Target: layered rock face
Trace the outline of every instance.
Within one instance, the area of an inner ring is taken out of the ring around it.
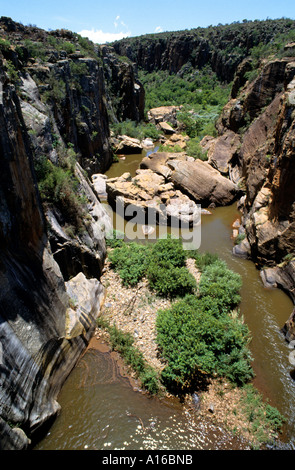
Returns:
[[[108,46],[101,46],[101,49],[104,62],[105,79],[107,84],[113,111],[115,118],[121,121],[129,119],[138,122],[144,119],[144,114],[145,92],[141,82],[136,78],[135,73],[134,65],[117,55],[112,47]]]
[[[280,287],[286,290],[295,302],[295,272],[294,268],[295,246],[295,221],[294,217],[295,201],[295,175],[294,171],[295,155],[295,143],[294,139],[295,121],[295,65],[293,57],[266,62],[261,67],[257,78],[250,84],[242,75],[248,67],[241,67],[236,75],[233,97],[226,106],[218,123],[219,136],[215,139],[205,138],[201,144],[208,150],[209,160],[229,174],[230,178],[246,191],[239,205],[242,212],[242,224],[241,233],[246,238],[233,249],[237,255],[249,257],[255,261],[260,269],[263,281],[267,287]],[[289,338],[295,337],[294,326],[292,332],[287,328]],[[237,82],[246,84],[238,90]]]
[[[87,345],[93,333],[104,295],[99,279],[105,256],[105,231],[111,229],[110,222],[81,166],[75,163],[75,175],[88,212],[83,231],[75,237],[69,236],[63,224],[63,215],[52,205],[44,211],[37,186],[34,164],[42,154],[57,166],[62,152],[66,151],[65,136],[73,136],[72,147],[76,145],[82,148],[81,141],[75,139],[72,122],[64,132],[66,111],[60,108],[56,114],[56,101],[45,103],[40,98],[40,85],[37,75],[43,73],[45,82],[51,88],[54,82],[47,81],[49,71],[65,73],[70,66],[68,61],[44,67],[42,72],[40,64],[31,64],[31,71],[22,67],[12,48],[7,48],[0,65],[1,98],[0,107],[0,200],[0,409],[0,449],[23,449],[29,447],[30,441],[43,426],[59,412],[60,407],[56,400],[61,387]],[[75,92],[70,90],[65,99],[73,113],[76,105],[91,102],[97,109],[92,116],[103,136],[108,121],[101,122],[104,109],[98,98],[101,90],[98,79],[100,75],[99,69],[92,59],[81,61],[91,73],[82,82],[86,89],[84,102],[82,94],[75,102]],[[12,58],[16,67],[20,67],[15,88],[4,69]],[[5,27],[19,34],[18,25],[5,21]],[[104,144],[97,139],[97,145]]]

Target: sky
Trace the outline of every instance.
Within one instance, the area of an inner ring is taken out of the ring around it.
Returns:
[[[89,38],[97,43],[105,43],[126,37],[143,35],[149,33],[181,30],[220,24],[228,24],[235,21],[252,20],[278,19],[284,17],[295,19],[295,0],[247,0],[243,1],[235,0],[141,0],[79,0],[0,0],[0,16],[7,16],[25,25],[32,24],[46,30],[67,29]]]

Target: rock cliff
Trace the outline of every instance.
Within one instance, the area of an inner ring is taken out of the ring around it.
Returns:
[[[167,70],[172,74],[179,73],[190,67],[193,73],[207,65],[217,74],[220,79],[229,82],[233,79],[238,66],[249,54],[250,49],[260,43],[268,44],[275,35],[288,29],[294,28],[294,21],[283,19],[276,21],[246,21],[224,25],[212,26],[183,31],[154,34],[120,40],[113,44],[115,51],[122,56],[126,56],[139,67],[149,72],[157,70]]]
[[[294,154],[295,96],[295,64],[292,56],[280,59],[264,60],[261,64],[254,81],[248,81],[244,75],[248,69],[243,64],[238,70],[234,81],[232,97],[225,107],[217,125],[219,135],[216,139],[205,138],[201,144],[208,150],[209,160],[218,168],[223,168],[238,185],[245,190],[239,205],[242,215],[242,226],[239,233],[244,240],[233,249],[235,254],[253,259],[261,271],[262,280],[267,287],[282,287],[295,302],[295,277],[294,264],[295,250],[294,223],[295,193]],[[295,337],[294,325],[291,333],[287,328],[289,339]]]
[[[99,280],[106,252],[105,233],[111,229],[110,221],[87,176],[97,169],[101,171],[108,167],[112,159],[109,141],[109,122],[104,73],[98,58],[73,51],[73,35],[68,32],[49,34],[37,28],[27,28],[3,17],[0,22],[1,31],[0,56],[0,180],[0,248],[0,449],[25,449],[50,419],[56,417],[60,407],[56,400],[60,388],[87,345],[94,331],[104,294]],[[61,49],[59,39],[68,52]],[[51,42],[51,47],[43,47]],[[60,191],[58,200],[57,187]]]
[[[46,222],[39,196],[33,166],[33,155],[19,100],[14,88],[8,81],[1,69],[2,92],[0,110],[1,130],[0,134],[1,196],[0,227],[1,248],[0,253],[0,379],[1,383],[0,396],[0,422],[1,432],[0,445],[2,449],[24,448],[28,445],[31,434],[58,412],[59,406],[55,399],[62,384],[87,344],[95,326],[95,320],[99,313],[102,294],[102,289],[98,279],[92,280],[92,286],[84,275],[85,288],[93,292],[89,306],[84,312],[76,312],[75,327],[69,328],[67,325],[73,316],[69,304],[69,295],[60,270],[52,255],[45,228]]]

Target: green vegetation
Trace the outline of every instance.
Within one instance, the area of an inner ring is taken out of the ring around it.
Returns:
[[[173,305],[170,309],[159,311],[157,321],[157,340],[161,353],[167,364],[162,373],[162,379],[164,384],[168,389],[177,393],[184,393],[194,390],[196,382],[201,382],[207,374],[226,377],[237,385],[241,385],[253,377],[250,361],[251,357],[247,347],[249,340],[249,333],[247,327],[237,318],[230,316],[229,313],[218,314],[213,299],[193,296],[187,296]]]
[[[150,286],[158,295],[177,299],[170,309],[159,311],[157,319],[157,339],[160,351],[167,364],[161,376],[162,381],[166,388],[176,393],[184,393],[194,387],[196,380],[204,379],[208,374],[226,377],[235,384],[242,385],[252,378],[251,357],[248,347],[250,338],[248,329],[237,312],[233,313],[240,301],[241,280],[239,275],[228,269],[225,263],[216,256],[208,253],[201,254],[197,251],[186,252],[183,248],[180,240],[169,238],[161,239],[152,245],[139,245],[133,242],[127,244],[123,242],[109,253],[110,264],[119,274],[124,285],[135,285],[146,275]],[[196,282],[185,266],[187,256],[195,258],[196,264],[202,272],[198,295],[196,291]]]
[[[188,141],[186,149],[186,153],[196,159],[200,159],[203,161],[209,160],[208,159],[207,151],[203,151],[205,150],[201,147],[199,140],[199,138],[193,138]],[[209,132],[211,136],[212,134],[213,136],[213,132]]]
[[[72,232],[78,232],[82,229],[84,216],[83,199],[78,192],[79,184],[74,174],[74,166],[75,156],[72,149],[68,149],[63,152],[60,149],[60,165],[55,165],[43,155],[36,159],[34,163],[39,190],[41,198],[44,204],[53,205],[59,209],[62,213],[66,223],[70,224]]]
[[[182,247],[182,241],[177,239],[168,238],[159,240],[151,247],[149,255],[149,264],[146,273],[150,286],[160,295],[174,297],[182,296],[188,293],[193,293],[196,288],[196,282],[185,266],[186,257],[185,252]]]
[[[49,72],[49,74],[47,82],[47,89],[44,90],[41,96],[43,100],[48,103],[50,102],[54,102],[57,106],[61,106],[62,103],[66,96],[66,85],[64,81],[60,78],[56,76],[53,70]]]
[[[274,432],[280,431],[285,419],[277,409],[273,407],[267,402],[263,402],[262,397],[252,384],[245,384],[242,389],[241,408],[246,416],[251,431],[259,443],[263,443],[268,442],[269,436]]]
[[[195,280],[185,267],[185,253],[179,240],[169,238],[157,241],[152,247],[147,245],[140,245],[134,242],[122,244],[109,253],[109,258],[111,265],[119,274],[124,285],[134,286],[146,275],[150,286],[158,295],[171,297],[182,296],[188,293],[192,293],[196,287]]]
[[[187,134],[192,138],[214,132],[214,124],[222,109],[228,100],[230,91],[230,84],[224,84],[219,81],[215,73],[208,66],[198,71],[191,69],[181,76],[177,75],[171,75],[166,71],[156,71],[151,73],[141,70],[139,72],[139,79],[143,83],[146,94],[146,111],[154,107],[173,105],[178,106],[183,104],[183,108],[178,114],[177,118],[184,128]]]
[[[97,322],[98,326],[107,329],[110,335],[110,339],[111,347],[119,353],[123,357],[127,364],[131,366],[144,387],[150,394],[157,394],[159,391],[161,386],[157,372],[145,361],[143,355],[134,345],[134,341],[130,333],[124,333],[116,328],[115,325],[111,326],[104,320],[100,317]]]
[[[111,129],[115,135],[127,135],[130,137],[142,140],[146,138],[150,138],[155,141],[159,138],[160,133],[157,129],[156,126],[150,123],[139,123],[127,119],[127,120],[120,122],[112,124]]]
[[[190,256],[195,255],[196,263],[202,271],[198,296],[188,295],[176,303],[169,309],[158,312],[157,327],[157,336],[159,347],[167,364],[162,375],[163,381],[167,388],[182,393],[193,388],[195,381],[203,380],[205,374],[216,375],[226,377],[237,385],[242,385],[253,377],[253,372],[251,366],[251,355],[248,348],[250,338],[248,329],[239,316],[233,312],[240,300],[240,294],[241,280],[239,275],[228,269],[225,264],[214,255],[207,253],[201,255],[197,252],[192,252]]]
[[[0,51],[5,53],[6,52],[10,49],[11,45],[10,41],[6,40],[2,38],[0,38]]]
[[[19,81],[19,77],[18,72],[15,67],[11,60],[7,60],[5,65],[10,81],[17,85]]]
[[[199,292],[201,297],[207,296],[214,300],[215,304],[218,306],[221,313],[224,311],[227,313],[232,309],[236,307],[241,300],[240,296],[241,280],[240,276],[227,268],[226,264],[222,261],[218,260],[205,268],[202,274],[199,286]]]
[[[147,267],[147,255],[148,247],[146,246],[140,245],[134,242],[127,244],[123,244],[115,249],[109,253],[109,259],[113,268],[118,272],[121,278],[124,285],[134,286],[142,279],[145,274]]]

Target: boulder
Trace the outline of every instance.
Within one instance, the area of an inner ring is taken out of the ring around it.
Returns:
[[[188,136],[184,136],[181,134],[177,134],[175,133],[169,137],[165,143],[165,145],[169,146],[170,147],[179,147],[184,150],[185,149],[187,145],[187,140],[188,142],[189,138]]]
[[[175,132],[175,130],[166,122],[160,122],[159,125],[160,129],[166,134],[174,134]]]
[[[186,153],[179,153],[159,152],[155,152],[143,158],[140,164],[140,168],[145,169],[149,169],[165,177],[167,180],[171,174],[172,170],[167,165],[168,160],[174,159],[183,160],[187,160]]]
[[[140,164],[140,168],[145,169],[149,169],[163,176],[168,181],[172,182],[176,188],[186,194],[197,203],[207,206],[211,204],[216,205],[229,205],[239,195],[240,191],[236,185],[228,179],[220,174],[220,172],[212,167],[209,163],[189,157],[184,153],[155,152],[144,158]]]
[[[143,148],[140,142],[140,140],[124,135],[119,137],[120,141],[118,145],[116,146],[115,151],[116,154],[136,154],[141,153]]]
[[[102,199],[106,199],[107,197],[106,186],[106,182],[107,176],[103,174],[94,174],[91,176],[92,184],[93,188],[97,196],[100,200]]]
[[[225,134],[217,138],[208,138],[208,136],[204,137],[200,143],[203,148],[208,151],[208,162],[221,173],[224,175],[229,175],[229,168],[231,160],[236,153],[240,145],[240,136],[229,129]]]
[[[152,139],[148,138],[144,139],[141,143],[142,147],[146,149],[149,149],[154,147],[154,143]]]
[[[101,283],[96,279],[87,279],[83,273],[79,273],[79,274],[67,282],[65,284],[67,293],[69,297],[69,307],[66,313],[65,338],[70,339],[81,335],[85,335],[85,326],[83,322],[86,314],[88,318],[93,318],[93,323],[98,318],[104,298],[104,289]]]
[[[238,244],[233,247],[233,254],[237,256],[238,257],[246,259],[250,258],[251,254],[251,251],[249,242],[246,238],[243,240]]]
[[[188,161],[170,160],[166,162],[168,166],[172,171],[170,178],[175,186],[186,194],[196,202],[207,206],[212,205],[220,206],[227,205],[233,202],[239,193],[239,190],[235,184],[223,176],[208,163],[200,160]]]
[[[163,107],[154,108],[149,110],[148,113],[148,117],[149,121],[155,124],[157,124],[161,122],[167,121],[173,124],[173,125],[177,125],[177,121],[176,117],[177,111],[181,108],[174,106],[161,106]]]
[[[285,324],[282,330],[285,335],[287,341],[293,341],[295,338],[295,307],[289,318]]]

